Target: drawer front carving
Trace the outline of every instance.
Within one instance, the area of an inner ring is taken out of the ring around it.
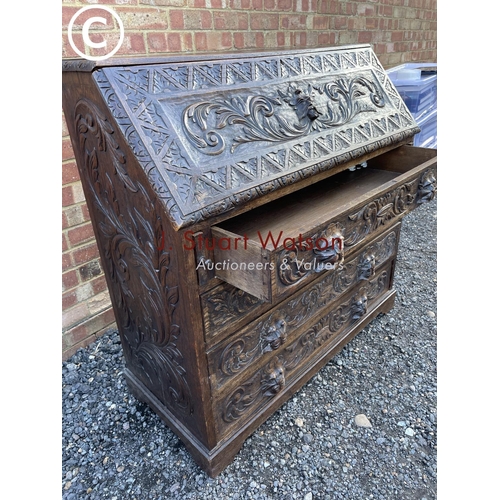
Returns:
[[[342,293],[356,281],[371,278],[375,272],[375,268],[381,265],[395,253],[399,233],[400,225],[398,224],[387,233],[382,235],[360,255],[354,256],[338,270],[325,272],[323,279],[309,291],[310,300],[303,298],[300,303],[317,305],[317,309]],[[208,340],[219,337],[223,338],[223,334],[233,331],[247,319],[256,314],[261,314],[270,309],[271,305],[229,284],[223,284],[202,295],[205,332]],[[289,307],[299,307],[296,299],[292,299]],[[313,299],[314,294],[317,298],[315,303]],[[306,315],[306,319],[311,316]]]
[[[394,255],[397,245],[398,232],[394,230],[379,241],[372,245],[345,266],[340,272],[327,275],[304,292],[293,297],[261,319],[248,326],[244,331],[233,338],[229,338],[209,354],[209,369],[214,371],[211,375],[215,387],[219,388],[230,381],[255,363],[259,363],[273,352],[279,350],[287,342],[288,332],[296,331],[310,320],[323,309],[327,307],[359,282],[368,280],[373,276],[376,261],[383,262]]]
[[[311,326],[302,331],[296,339],[275,355],[263,366],[246,378],[235,387],[231,387],[228,394],[223,396],[218,403],[222,417],[219,422],[220,432],[235,425],[240,425],[267,404],[303,373],[305,364],[313,358],[319,356],[347,334],[369,312],[374,309],[379,301],[390,288],[391,272],[391,265],[387,265],[371,280],[358,284],[357,290],[342,300],[337,301],[330,311]]]
[[[368,160],[366,169],[354,173],[344,172],[322,190],[313,185],[304,190],[300,201],[292,196],[277,201],[265,209],[257,209],[212,227],[212,236],[227,247],[214,249],[214,259],[219,265],[216,277],[261,299],[275,304],[299,288],[316,279],[318,272],[336,269],[358,247],[369,241],[391,224],[397,221],[420,204],[434,198],[436,190],[436,169],[437,161],[434,150],[425,153],[403,148],[402,152],[391,152],[378,159]],[[244,245],[236,246],[242,240]],[[230,265],[221,265],[230,261]]]
[[[312,236],[312,241],[319,241],[328,234],[337,236],[338,240],[343,242],[342,255],[338,255],[339,260],[345,254],[349,254],[353,248],[364,241],[382,226],[387,226],[393,220],[402,216],[412,210],[418,205],[434,198],[436,189],[436,177],[434,169],[428,169],[418,177],[384,194],[361,207],[342,216],[328,227],[326,231],[322,231]],[[317,250],[290,250],[284,249],[276,254],[277,284],[282,294],[285,288],[306,282],[308,278],[312,278],[326,264],[318,256]],[[329,249],[331,254],[333,249]]]

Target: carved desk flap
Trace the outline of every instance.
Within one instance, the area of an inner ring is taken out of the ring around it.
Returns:
[[[212,58],[168,59],[164,62],[140,61],[126,65],[94,67],[93,76],[121,130],[165,205],[174,225],[178,229],[226,212],[249,201],[280,188],[383,148],[397,147],[407,141],[420,130],[369,45],[263,53],[226,55]]]

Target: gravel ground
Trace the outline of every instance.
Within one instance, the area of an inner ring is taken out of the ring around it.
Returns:
[[[183,445],[149,408],[130,395],[122,374],[124,364],[117,332],[110,332],[62,364],[62,496],[64,500],[87,499],[204,499],[293,499],[310,500],[407,499],[430,500],[436,498],[436,345],[437,341],[436,310],[436,205],[435,201],[418,208],[404,219],[395,282],[397,293],[395,308],[388,314],[379,316],[352,341],[307,384],[249,438],[231,465],[217,479],[209,479],[193,461]]]

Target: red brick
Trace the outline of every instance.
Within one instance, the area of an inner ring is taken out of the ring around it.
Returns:
[[[76,293],[73,291],[69,291],[71,292],[67,292],[62,295],[62,311],[67,310],[75,305],[76,305],[77,301]]]
[[[275,10],[276,6],[276,0],[264,0],[264,9],[267,10]]]
[[[298,47],[305,47],[307,43],[307,32],[295,32],[293,35],[292,40],[293,46]]]
[[[317,12],[318,10],[318,0],[294,0],[293,11],[298,12]]]
[[[130,34],[129,36],[125,36],[123,45],[120,50],[128,49],[127,53],[142,54],[146,53],[146,48],[144,40],[144,35],[140,33]]]
[[[375,8],[375,6],[370,4],[362,3],[364,4],[358,4],[357,7],[357,15],[368,16],[372,16],[376,15]]]
[[[63,289],[66,290],[73,288],[79,284],[77,272],[74,270],[72,270],[62,274],[62,277]]]
[[[395,31],[391,33],[391,41],[402,41],[403,39],[404,32],[402,31]]]
[[[242,33],[234,33],[233,37],[234,41],[234,48],[260,48],[264,47],[264,37],[262,32],[246,32]]]
[[[92,227],[92,223],[88,222],[68,231],[68,238],[70,243],[72,247],[74,247],[80,244],[88,241],[94,238],[94,233]]]
[[[74,159],[74,151],[73,153],[71,142],[69,138],[67,139],[63,139],[62,142],[62,161],[67,160]]]
[[[63,210],[63,211],[67,221],[68,221],[68,227],[74,227],[84,223],[85,221],[82,210],[81,205],[74,205]]]
[[[66,332],[64,332],[64,344],[68,347],[77,345],[81,345],[82,342],[86,342],[89,338],[93,340],[112,327],[116,328],[115,321],[115,317],[112,308],[110,307],[94,315],[85,321],[71,328],[68,328]]]
[[[346,2],[342,4],[342,6],[341,13],[349,16],[357,14],[356,13],[357,8],[356,4],[348,2]]]
[[[217,30],[248,30],[248,14],[241,12],[214,12],[214,28]]]
[[[180,29],[178,30],[187,29],[191,30],[206,29],[212,29],[212,13],[208,10],[172,10],[170,13],[170,17],[171,29]]]
[[[234,47],[237,49],[241,49],[246,47],[245,42],[246,42],[245,38],[247,34],[248,33],[234,33],[233,35]]]
[[[69,245],[68,245],[66,236],[63,232],[62,235],[62,252],[64,252],[68,250],[69,249]]]
[[[64,207],[69,206],[74,204],[74,200],[72,186],[66,186],[62,188],[62,206]]]
[[[69,58],[82,57],[78,53],[74,51],[70,44],[67,32],[62,32],[62,58]],[[72,35],[73,42],[77,48],[83,52],[85,52],[85,44],[82,35],[75,31]]]
[[[146,50],[143,33],[125,33],[123,42],[116,54],[116,55],[145,54]],[[105,47],[96,49],[91,48],[90,53],[95,56],[100,56],[108,54],[119,42],[119,33],[111,33],[106,36],[107,45]]]
[[[79,175],[78,169],[75,161],[71,161],[73,162],[66,163],[62,165],[62,184],[65,185],[70,183],[75,182],[80,180]]]
[[[373,30],[374,30],[378,29],[379,25],[379,21],[378,18],[366,18],[365,23],[366,21],[366,29]]]
[[[138,0],[106,0],[105,4],[122,5],[136,5],[138,4]],[[79,4],[80,3],[91,4],[97,4],[96,0],[80,0]],[[77,3],[73,0],[63,0],[64,2],[71,3]],[[150,0],[148,1],[158,2],[162,0],[160,0]],[[145,3],[146,5],[147,1],[141,0],[140,3]]]
[[[263,10],[263,0],[252,0],[252,6],[253,10]]]
[[[178,33],[168,33],[167,38],[168,44],[168,48],[170,52],[178,52],[182,50],[181,35]]]
[[[314,16],[313,21],[313,29],[326,30],[329,26],[330,17],[328,16]]]
[[[184,11],[180,10],[171,10],[169,14],[170,16],[170,29],[174,30],[177,29],[184,29]]]
[[[130,8],[117,8],[116,11],[123,23],[126,34],[131,31],[141,30],[168,29],[167,16],[164,9]]]
[[[252,30],[268,30],[279,29],[279,15],[266,13],[267,14],[259,13],[250,14],[250,25]]]
[[[362,31],[358,32],[358,42],[361,43],[370,43],[372,39],[372,33],[368,31]]]
[[[85,324],[80,324],[71,329],[64,333],[65,343],[70,346],[75,346],[77,345],[82,346],[82,342],[88,339],[92,342],[96,338],[93,334],[89,332]]]
[[[277,0],[277,9],[281,12],[288,11],[292,9],[292,0]]]
[[[125,34],[122,45],[118,51],[116,55],[141,54],[146,54],[146,43],[144,40],[144,33],[132,33],[128,34]],[[116,42],[118,43],[118,34],[112,36],[117,38]],[[110,44],[113,46],[113,43]]]
[[[186,6],[187,2],[187,0],[139,0],[139,3],[142,4],[156,6],[174,6],[179,7]],[[119,2],[123,1],[121,0],[115,0],[113,1]]]
[[[207,32],[206,42],[207,50],[211,51],[215,51],[223,49],[232,48],[232,42],[233,38],[231,32],[220,32],[222,33],[214,32]]]
[[[91,244],[82,248],[76,249],[72,252],[73,259],[76,265],[78,266],[97,258],[99,255],[97,244],[95,242]]]
[[[326,8],[326,12],[325,13],[337,15],[342,13],[342,5],[336,0],[330,0]]]
[[[66,120],[65,118],[64,111],[62,114],[62,137],[65,137],[69,135],[69,133]]]
[[[344,16],[341,16],[333,18],[333,24],[332,28],[338,30],[346,29],[348,25],[348,18]]]
[[[62,270],[65,271],[71,268],[72,266],[72,262],[71,257],[69,253],[63,253],[62,256]]]
[[[318,33],[318,44],[323,45],[334,45],[335,43],[334,36],[335,34],[330,32],[326,32],[324,33]]]
[[[249,9],[252,7],[251,2],[252,4],[252,0],[230,0],[230,8],[233,9]]]
[[[194,34],[195,49],[200,51],[204,51],[208,50],[207,35],[206,33],[200,33],[198,32]]]
[[[106,290],[107,290],[107,285],[106,280],[104,275],[100,275],[91,281],[91,283],[93,290],[96,295]]]
[[[259,32],[255,34],[255,42],[256,48],[264,48],[265,46],[265,41],[264,34],[261,32]]]
[[[389,5],[380,5],[378,8],[378,12],[379,16],[390,17],[393,15],[393,7]]]
[[[186,51],[193,51],[193,38],[191,33],[184,33],[183,36],[182,40],[183,44],[183,50]]]
[[[97,7],[96,5],[96,9],[90,9],[78,15],[74,22],[73,27],[74,30],[81,30],[85,22],[92,17],[96,17],[97,16],[106,19],[106,25],[95,23],[92,25],[91,29],[110,29],[109,26],[113,29],[115,23],[112,14]],[[76,7],[62,6],[62,29],[67,31],[69,23],[72,18],[78,11],[81,7]]]
[[[281,16],[281,27],[284,29],[296,30],[299,29],[307,29],[307,16],[303,14],[301,15],[296,15],[293,14],[289,15],[285,15]]]
[[[147,33],[147,44],[150,52],[167,52],[167,43],[166,34],[162,32],[154,32],[150,33]]]

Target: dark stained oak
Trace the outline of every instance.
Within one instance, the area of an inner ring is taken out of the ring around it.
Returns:
[[[394,303],[393,279],[402,217],[436,195],[437,151],[407,145],[419,129],[369,45],[328,48],[144,58],[112,59],[99,64],[79,60],[63,62],[63,107],[119,331],[126,364],[125,376],[132,395],[148,404],[184,443],[196,462],[213,478],[229,465],[247,437],[289,398],[377,315],[389,311]]]

